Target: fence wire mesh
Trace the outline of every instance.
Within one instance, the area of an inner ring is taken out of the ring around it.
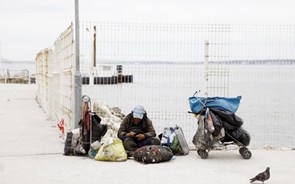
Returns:
[[[178,125],[182,127],[188,143],[192,145],[191,140],[197,129],[196,119],[189,112],[188,97],[192,96],[196,90],[204,90],[204,76],[205,40],[209,40],[208,55],[209,62],[207,88],[209,96],[218,96],[233,97],[241,95],[242,99],[240,107],[236,114],[244,120],[244,127],[251,135],[250,147],[261,147],[265,145],[270,145],[276,147],[294,147],[295,141],[295,126],[291,123],[294,121],[295,99],[292,95],[295,73],[295,55],[294,51],[295,41],[295,25],[244,25],[210,24],[203,25],[189,24],[176,24],[152,22],[143,23],[101,22],[80,22],[80,64],[82,76],[82,95],[87,95],[91,97],[92,102],[102,103],[111,107],[118,106],[125,114],[129,113],[134,105],[140,104],[144,105],[155,126],[158,134],[164,127]],[[69,75],[59,73],[60,78],[58,83],[63,90],[54,95],[65,100],[65,94],[71,91],[70,76],[74,75],[70,71]],[[69,105],[66,101],[59,104],[63,106]],[[67,52],[66,50],[54,49],[54,51]],[[55,61],[49,61],[48,65],[54,64]],[[60,65],[66,61],[58,60]],[[57,59],[55,54],[53,60]]]

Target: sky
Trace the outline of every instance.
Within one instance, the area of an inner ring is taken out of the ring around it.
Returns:
[[[157,21],[162,22],[208,24],[216,23],[235,24],[295,24],[295,17],[294,4],[293,0],[79,0],[79,13],[81,21],[115,21],[134,22]],[[37,53],[42,50],[52,46],[60,34],[74,21],[75,11],[75,0],[49,0],[45,1],[37,0],[0,0],[0,57],[11,60],[26,61],[34,61]]]

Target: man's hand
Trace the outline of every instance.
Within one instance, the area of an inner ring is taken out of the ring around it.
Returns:
[[[139,134],[135,136],[138,140],[141,140],[145,139],[145,135],[143,134]]]
[[[134,132],[130,132],[125,135],[129,137],[133,137],[137,134]]]

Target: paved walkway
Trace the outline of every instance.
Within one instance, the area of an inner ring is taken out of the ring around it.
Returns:
[[[217,183],[220,184],[243,184],[249,183],[249,179],[268,166],[271,168],[271,178],[265,183],[270,184],[295,183],[291,177],[295,174],[295,151],[278,151],[252,150],[253,157],[249,160],[244,160],[239,154],[237,150],[227,151],[211,151],[207,160],[200,159],[195,151],[191,151],[188,156],[177,156],[175,160],[159,164],[153,164],[143,165],[133,160],[129,160],[125,162],[105,162],[95,161],[87,157],[63,156],[64,143],[59,137],[58,131],[53,122],[47,120],[46,115],[37,103],[35,99],[36,93],[36,89],[35,85],[4,84],[0,84],[0,138],[1,142],[0,155],[0,184],[80,184],[84,183],[115,184],[155,184],[159,183],[172,184],[190,184],[194,183],[205,184]]]

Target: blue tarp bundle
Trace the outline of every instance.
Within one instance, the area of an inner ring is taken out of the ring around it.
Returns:
[[[193,113],[197,113],[201,112],[204,108],[213,108],[221,110],[228,111],[234,113],[236,112],[239,106],[241,98],[243,97],[239,96],[235,97],[237,98],[218,97],[206,97],[208,98],[203,97],[191,96],[193,97],[189,97],[189,103],[191,110]]]

